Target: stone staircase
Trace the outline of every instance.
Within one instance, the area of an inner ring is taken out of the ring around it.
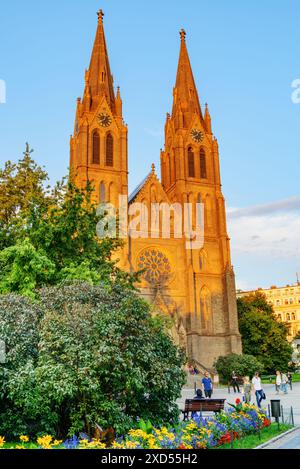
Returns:
[[[195,375],[193,375],[188,372],[186,374],[186,384],[182,387],[185,389],[195,389],[200,388],[202,387],[201,382],[202,378],[203,378],[206,371],[209,372],[214,384],[214,387],[217,387],[219,382],[218,375],[216,371],[217,370],[207,368],[202,365],[202,364],[195,360],[192,360],[199,371],[199,374]]]

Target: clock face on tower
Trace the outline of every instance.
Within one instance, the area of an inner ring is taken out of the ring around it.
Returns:
[[[203,141],[204,137],[204,135],[202,131],[197,129],[192,129],[191,132],[191,136],[194,141],[199,143],[199,142]]]
[[[100,113],[98,116],[98,120],[99,124],[103,127],[107,127],[111,125],[112,121],[111,117],[108,114],[104,113]]]

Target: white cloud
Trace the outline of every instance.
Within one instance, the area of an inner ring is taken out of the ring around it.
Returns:
[[[298,216],[290,214],[285,215],[245,217],[237,219],[229,219],[229,232],[232,240],[231,244],[234,251],[245,253],[252,253],[268,255],[279,257],[300,257],[300,213]]]
[[[228,209],[228,231],[231,238],[231,247],[233,263],[235,268],[237,288],[248,291],[260,287],[268,288],[272,285],[285,285],[296,281],[296,272],[300,270],[300,196],[271,203],[243,208]]]

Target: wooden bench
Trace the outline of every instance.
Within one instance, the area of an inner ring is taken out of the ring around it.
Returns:
[[[225,399],[185,399],[185,407],[182,411],[183,415],[183,421],[188,420],[190,412],[200,412],[201,417],[203,411],[208,411],[217,413],[224,409]]]

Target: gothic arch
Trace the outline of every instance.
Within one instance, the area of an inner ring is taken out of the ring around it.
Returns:
[[[206,249],[202,249],[199,254],[199,269],[200,271],[204,271],[207,270],[208,259],[207,254],[205,250]]]
[[[210,195],[208,194],[206,194],[205,201],[205,206],[206,222],[206,226],[209,228],[211,228],[213,224],[212,217],[212,199]]]
[[[202,147],[201,146],[199,155],[200,163],[200,178],[203,179],[207,179],[207,163],[206,152],[204,148]]]
[[[99,191],[99,197],[100,203],[105,203],[106,201],[106,196],[105,185],[104,181],[102,181],[100,182]]]
[[[194,178],[195,176],[195,164],[194,151],[192,147],[190,145],[188,148],[188,177],[190,177]]]
[[[92,163],[95,164],[100,164],[100,137],[99,133],[97,129],[95,129],[92,134]]]
[[[113,204],[115,204],[115,196],[116,194],[114,181],[109,184],[108,191],[108,201]]]
[[[105,164],[106,166],[113,167],[114,165],[114,139],[112,134],[110,133],[112,132],[108,132],[106,136],[106,145]]]
[[[203,286],[200,292],[200,310],[201,326],[202,330],[209,332],[211,330],[212,322],[212,302],[211,293],[208,287],[207,286]]]

